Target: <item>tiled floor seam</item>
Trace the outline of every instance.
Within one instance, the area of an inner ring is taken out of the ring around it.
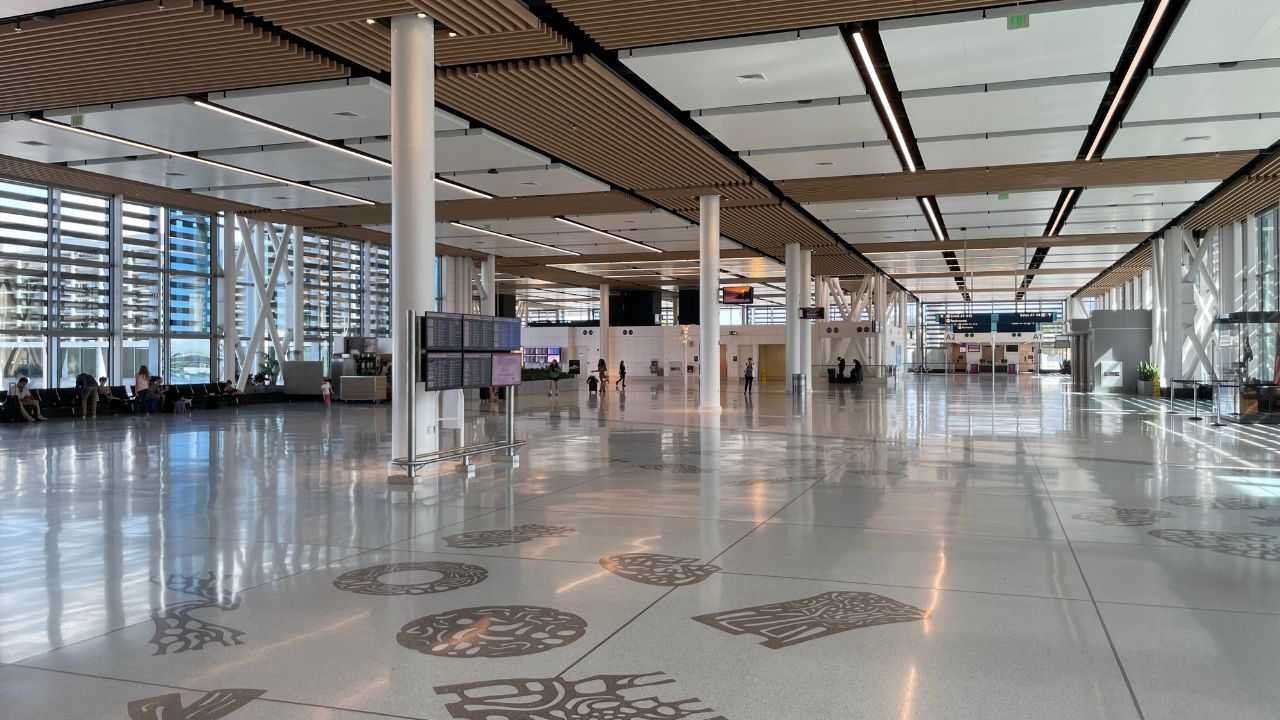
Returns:
[[[1139,720],[1146,720],[1146,716],[1115,643],[1078,556],[1071,541],[1055,502],[1050,498],[1050,505],[1067,540],[1067,545],[1087,593],[1107,642],[1127,690],[1132,701]],[[1044,479],[1037,464],[1036,471],[1044,483]]]

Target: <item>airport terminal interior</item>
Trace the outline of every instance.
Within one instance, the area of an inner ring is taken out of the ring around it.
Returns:
[[[7,720],[1058,720],[1266,720],[1280,716],[1280,4],[1251,0],[0,0],[0,718]]]

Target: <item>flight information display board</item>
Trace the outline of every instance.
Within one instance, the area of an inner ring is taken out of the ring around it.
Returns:
[[[494,326],[494,334],[493,351],[498,352],[511,352],[521,349],[522,345],[521,326],[521,320],[514,318],[493,318]]]
[[[467,388],[474,388],[489,387],[491,383],[493,353],[479,353],[477,354],[463,354],[463,366],[462,387]]]
[[[420,317],[420,335],[423,349],[433,352],[461,352],[464,344],[463,316],[458,314],[434,313],[427,313]]]
[[[935,316],[939,324],[950,326],[952,332],[959,333],[1020,332],[1036,332],[1040,324],[1053,322],[1055,317],[1054,313],[982,313],[978,314],[949,314]]]
[[[491,356],[492,365],[490,382],[494,386],[513,386],[520,385],[522,380],[522,360],[520,354],[508,353],[496,353]]]
[[[424,354],[421,370],[421,377],[427,391],[458,389],[463,388],[463,355],[459,353],[447,353],[429,352]]]
[[[492,317],[463,315],[463,350],[471,352],[492,352],[494,348],[494,323]]]

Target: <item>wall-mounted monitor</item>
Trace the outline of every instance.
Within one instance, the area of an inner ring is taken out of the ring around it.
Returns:
[[[724,286],[721,292],[721,304],[730,305],[749,305],[754,303],[754,288],[751,286]]]

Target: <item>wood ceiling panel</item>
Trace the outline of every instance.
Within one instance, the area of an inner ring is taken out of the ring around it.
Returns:
[[[316,26],[423,12],[461,35],[480,35],[537,29],[541,22],[517,0],[232,0],[233,4],[245,11],[288,29]]]
[[[1151,269],[1153,265],[1153,245],[1150,241],[1146,241],[1131,251],[1109,268],[1101,273],[1079,290],[1076,294],[1083,296],[1089,296],[1100,295],[1127,282]]]
[[[551,29],[541,26],[533,29],[483,35],[461,35],[451,38],[444,30],[436,34],[436,65],[441,66],[462,65],[570,53],[572,44]],[[334,53],[371,69],[386,72],[391,70],[390,30],[382,24],[369,24],[363,21],[349,21],[335,24],[288,29],[293,33]]]
[[[436,217],[438,222],[534,218],[653,210],[653,206],[643,200],[622,192],[611,191],[607,192],[533,196],[514,198],[471,199],[436,201]],[[378,225],[391,223],[391,207],[388,203],[374,206],[331,206],[302,209],[300,213],[322,219],[326,224],[359,225]]]
[[[549,0],[552,6],[603,46],[610,49],[626,48],[887,18],[966,10],[1009,4],[1008,0],[791,0],[783,2],[776,0]]]
[[[0,113],[36,111],[55,107],[109,103],[166,95],[194,94],[262,85],[348,77],[350,68],[277,36],[203,0],[171,0],[163,7],[148,1],[64,14],[15,32],[12,25],[0,26],[0,104]]]
[[[1261,155],[1255,165],[1244,177],[1237,179],[1216,193],[1188,216],[1183,224],[1194,231],[1201,231],[1216,226],[1242,220],[1276,203],[1280,195],[1280,150]]]
[[[787,180],[776,183],[782,191],[797,202],[815,202],[917,196],[1119,185],[1159,184],[1192,181],[1220,180],[1229,177],[1257,155],[1254,151],[1242,151],[1124,159],[1061,162],[896,173],[890,174]]]
[[[947,250],[956,251],[998,249],[1016,249],[1042,247],[1066,247],[1127,245],[1141,242],[1147,238],[1148,233],[1102,233],[1081,235],[1061,235],[1050,238],[1040,237],[979,239],[967,240],[951,240],[940,242],[920,241],[869,243],[858,245],[857,249],[866,254],[896,253]]]

